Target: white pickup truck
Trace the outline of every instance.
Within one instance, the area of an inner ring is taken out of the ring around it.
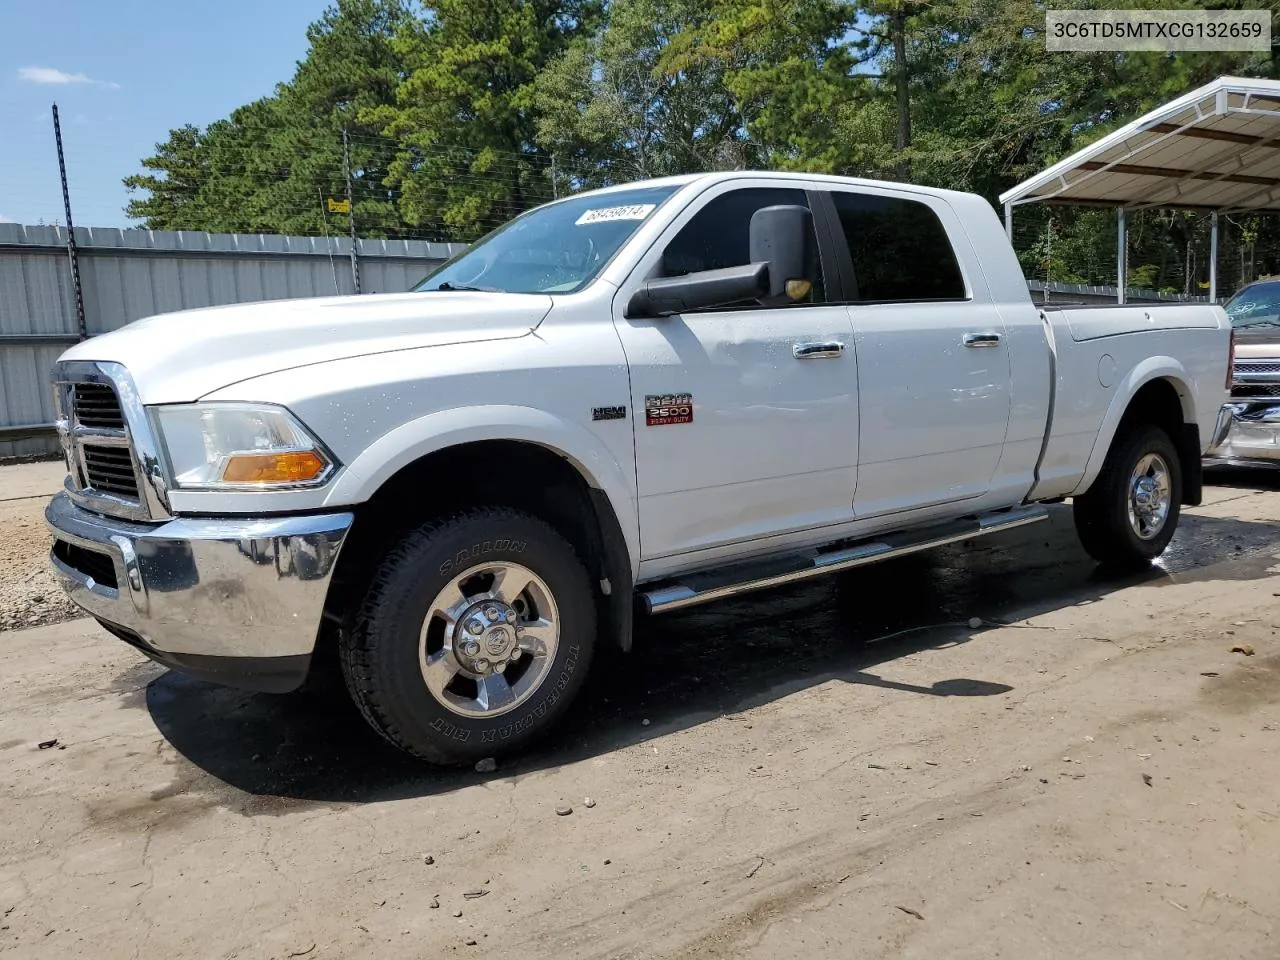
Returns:
[[[993,208],[977,196],[907,185],[808,175],[737,172],[674,177],[576,195],[525,213],[434,272],[411,293],[234,305],[149,318],[67,350],[53,373],[69,479],[47,508],[53,564],[73,598],[109,631],[165,665],[213,681],[272,692],[298,688],[325,652],[336,651],[349,692],[372,725],[392,742],[429,762],[460,763],[517,749],[549,728],[578,692],[600,644],[630,648],[633,610],[655,614],[1031,523],[1046,517],[1045,503],[1071,497],[1083,546],[1101,562],[1143,564],[1164,551],[1184,505],[1200,502],[1202,455],[1220,431],[1231,363],[1231,329],[1221,307],[1201,305],[1037,309]]]

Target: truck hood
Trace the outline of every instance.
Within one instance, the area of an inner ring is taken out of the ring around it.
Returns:
[[[115,361],[129,369],[143,404],[191,401],[233,383],[290,368],[344,358],[424,347],[518,337],[529,334],[549,312],[553,299],[544,295],[430,292],[268,301],[183,311],[148,317],[70,348],[60,360]]]

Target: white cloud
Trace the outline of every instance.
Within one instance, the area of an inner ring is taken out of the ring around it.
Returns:
[[[85,84],[101,86],[111,89],[119,89],[119,84],[112,82],[93,79],[82,73],[69,73],[55,68],[47,67],[31,66],[18,69],[18,79],[24,82],[42,85],[70,85]]]
[[[17,222],[3,214],[0,214],[0,223],[12,223]]]

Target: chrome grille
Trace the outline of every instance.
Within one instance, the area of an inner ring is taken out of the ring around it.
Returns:
[[[75,418],[80,425],[94,428],[123,429],[125,425],[122,410],[114,389],[109,385],[94,383],[78,383],[73,385],[73,393],[72,402]]]
[[[129,372],[117,363],[85,361],[61,361],[54,369],[54,393],[58,430],[68,466],[67,492],[79,506],[100,513],[136,521],[157,521],[169,518],[154,439]]]
[[[1257,383],[1253,384],[1237,384],[1232,387],[1231,394],[1232,398],[1259,398],[1280,397],[1280,383],[1269,384],[1265,383]]]
[[[100,446],[85,442],[82,447],[81,455],[86,486],[92,489],[122,497],[139,502],[139,491],[131,453],[128,447],[118,446]]]
[[[1249,374],[1280,374],[1280,361],[1263,361],[1259,362],[1244,360],[1236,362],[1235,371],[1238,374],[1242,373]]]
[[[1280,359],[1265,358],[1256,360],[1242,359],[1236,361],[1233,370],[1232,398],[1263,398],[1280,397]]]

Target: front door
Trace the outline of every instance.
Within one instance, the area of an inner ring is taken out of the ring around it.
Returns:
[[[847,307],[827,304],[815,238],[811,238],[810,293],[805,303],[766,308],[752,303],[655,319],[628,320],[623,314],[627,289],[617,298],[616,323],[630,366],[643,558],[655,573],[664,558],[850,520],[857,459],[857,365]],[[808,205],[805,190],[737,183],[714,186],[681,215],[636,272],[642,276],[675,275],[748,263],[749,220],[756,209],[777,204]]]

